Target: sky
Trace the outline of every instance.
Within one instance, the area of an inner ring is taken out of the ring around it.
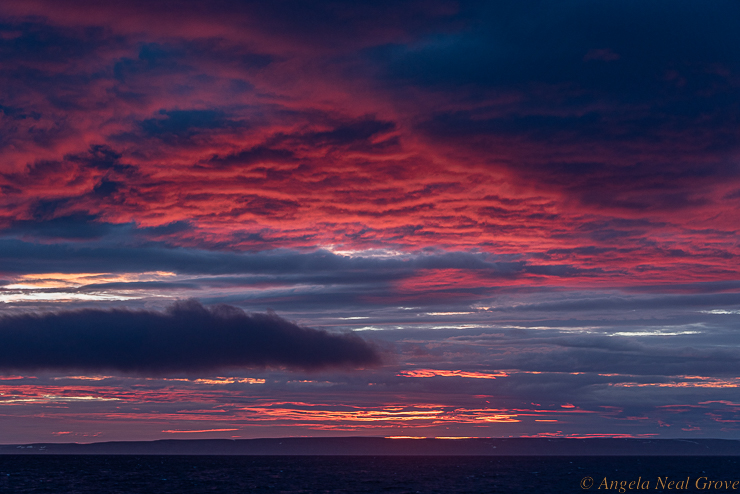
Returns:
[[[389,1],[95,1],[7,0],[0,7],[0,443],[307,436],[740,438],[740,30],[740,4],[731,0]]]

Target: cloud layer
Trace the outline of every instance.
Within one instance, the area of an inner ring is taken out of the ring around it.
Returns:
[[[166,312],[91,309],[42,314],[15,315],[0,318],[0,368],[6,371],[31,372],[42,370],[95,372],[110,371],[145,374],[184,373],[199,373],[230,369],[281,367],[290,369],[315,370],[330,367],[362,367],[376,365],[380,362],[378,350],[354,334],[336,334],[298,326],[272,314],[248,314],[237,308],[224,305],[207,308],[193,300],[172,305]]]
[[[0,375],[0,407],[18,431],[34,430],[40,442],[76,423],[120,439],[135,431],[161,438],[163,431],[220,429],[258,435],[425,433],[437,435],[628,434],[740,436],[736,369],[740,353],[736,329],[740,315],[740,36],[736,24],[740,9],[735,2],[582,0],[306,2],[185,1],[131,0],[127,2],[8,0],[0,4],[0,292],[3,368],[23,375]],[[378,351],[353,331],[395,347],[394,357],[377,364]],[[194,372],[189,381],[144,376]],[[173,300],[200,299],[207,308],[192,304],[166,308]],[[60,377],[61,369],[74,367],[86,375]],[[272,315],[241,311],[276,311],[295,325]]]
[[[172,245],[219,250],[313,249],[332,246],[354,251],[368,248],[482,250],[493,253],[537,253],[540,265],[567,263],[583,269],[621,267],[628,279],[665,278],[665,269],[693,278],[737,276],[738,170],[737,99],[740,47],[732,22],[738,8],[727,1],[708,7],[694,0],[648,6],[610,1],[598,9],[586,1],[519,5],[515,2],[440,2],[424,9],[414,2],[343,6],[314,1],[309,8],[287,1],[279,8],[225,0],[206,7],[187,2],[175,21],[162,22],[165,2],[131,2],[113,7],[78,0],[63,8],[42,0],[6,3],[0,11],[6,94],[0,103],[4,161],[0,176],[3,233],[30,239],[95,239],[128,224]]]

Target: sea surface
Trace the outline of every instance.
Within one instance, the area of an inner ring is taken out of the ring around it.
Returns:
[[[450,456],[446,457],[412,456],[77,456],[65,455],[0,455],[0,493],[104,493],[108,494],[127,493],[353,493],[562,493],[691,492],[740,492],[740,457],[534,457]]]

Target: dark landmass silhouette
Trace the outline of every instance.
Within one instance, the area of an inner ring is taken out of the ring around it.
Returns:
[[[102,442],[85,444],[73,443],[42,443],[19,445],[0,445],[0,454],[105,455],[353,455],[386,456],[390,455],[451,456],[467,455],[472,456],[740,456],[740,440],[708,439],[687,439],[543,438],[399,439],[376,437],[356,437],[322,438],[293,437],[293,438],[171,440]]]

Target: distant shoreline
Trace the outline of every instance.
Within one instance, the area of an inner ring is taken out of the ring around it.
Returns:
[[[285,456],[300,455],[325,456],[342,455],[365,456],[390,456],[394,455],[413,456],[740,456],[740,440],[710,439],[642,439],[592,438],[586,439],[564,438],[467,438],[463,439],[356,437],[323,437],[319,438],[292,437],[286,438],[242,439],[173,439],[149,441],[121,441],[80,444],[76,443],[44,443],[0,445],[0,454],[5,455],[267,455]]]

